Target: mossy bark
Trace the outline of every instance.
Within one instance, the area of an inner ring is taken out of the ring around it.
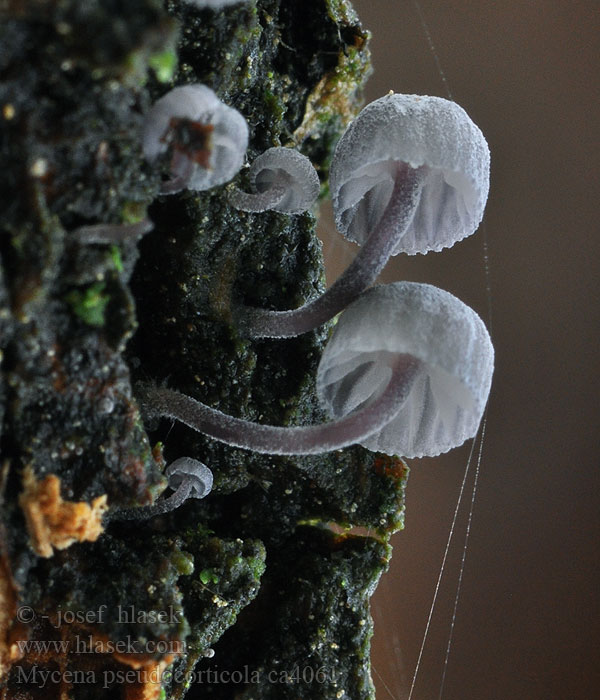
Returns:
[[[357,448],[312,458],[271,458],[223,446],[176,425],[144,425],[135,398],[136,381],[161,381],[231,414],[273,424],[299,424],[324,420],[314,396],[314,376],[328,328],[292,340],[251,342],[240,337],[231,321],[230,306],[237,301],[274,308],[291,308],[323,290],[322,258],[313,215],[244,214],[228,206],[225,188],[158,198],[161,173],[144,162],[138,133],[150,103],[174,85],[202,81],[247,118],[251,133],[248,160],[275,144],[297,147],[314,161],[325,190],[331,147],[355,111],[369,67],[367,36],[346,0],[253,0],[215,12],[172,0],[51,0],[5,0],[0,6],[0,148],[2,153],[0,266],[1,416],[0,507],[0,697],[139,698],[165,697],[266,698],[367,698],[374,695],[369,673],[369,598],[390,556],[388,536],[403,523],[404,463]],[[190,502],[173,514],[142,523],[101,525],[104,510],[150,503],[164,489],[163,464],[183,455],[202,459],[215,473],[215,488],[207,500]],[[148,214],[156,226],[143,240],[113,245],[80,243],[74,231],[83,224],[136,222]],[[364,536],[332,532],[330,524],[365,527]],[[51,496],[55,477],[60,480],[60,494]]]

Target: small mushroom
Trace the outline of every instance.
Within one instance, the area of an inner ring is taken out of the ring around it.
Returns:
[[[317,379],[317,390],[322,402],[335,420],[321,425],[289,428],[258,424],[224,414],[178,392],[162,387],[144,386],[139,397],[148,415],[169,417],[222,442],[262,453],[289,455],[322,453],[358,443],[371,449],[409,457],[438,454],[458,445],[476,433],[489,391],[493,366],[493,348],[484,324],[474,312],[453,296],[429,285],[399,283],[369,290],[342,314],[320,362]]]
[[[248,127],[244,118],[237,110],[224,104],[209,87],[201,84],[194,84],[175,88],[158,100],[146,116],[142,139],[144,156],[152,163],[161,155],[169,151],[171,155],[170,167],[172,179],[162,184],[161,194],[173,194],[185,188],[196,190],[206,190],[231,180],[242,166],[248,142]]]
[[[373,284],[391,255],[439,250],[473,233],[481,220],[489,188],[489,151],[484,137],[462,108],[446,99],[391,94],[368,105],[349,126],[337,145],[331,167],[330,184],[337,224],[341,232],[362,245],[355,259],[330,288],[318,298],[294,310],[278,311],[247,307],[237,309],[236,319],[241,333],[249,337],[291,337],[311,330],[326,322],[359,297],[362,292]]]
[[[370,288],[341,315],[319,365],[317,389],[322,404],[333,418],[338,419],[351,413],[378,394],[388,382],[390,359],[400,353],[412,358],[419,368],[406,401],[382,430],[362,440],[361,444],[369,449],[409,457],[434,456],[459,445],[476,434],[488,398],[493,370],[494,354],[492,343],[484,323],[473,310],[451,294],[431,285],[405,282]]]
[[[164,473],[168,478],[168,486],[175,492],[169,496],[159,500],[150,506],[129,509],[118,511],[111,515],[110,520],[137,520],[146,519],[167,513],[179,507],[189,498],[203,498],[211,492],[213,481],[212,471],[205,465],[199,461],[188,457],[183,457],[172,462]]]
[[[182,457],[171,463],[166,469],[165,474],[168,477],[169,487],[178,492],[188,488],[188,495],[182,499],[191,498],[202,499],[210,493],[213,483],[213,475],[211,470],[205,465],[199,461],[188,457]]]
[[[311,207],[317,199],[320,189],[319,178],[309,159],[294,149],[282,147],[273,147],[258,156],[251,165],[249,174],[251,186],[257,191],[253,194],[247,193],[235,188],[229,196],[231,204],[241,210],[251,212],[262,212],[268,210],[275,210],[283,213],[294,214],[302,213]]]

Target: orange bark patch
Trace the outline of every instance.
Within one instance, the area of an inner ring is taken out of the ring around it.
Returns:
[[[26,697],[32,700],[70,700],[74,697],[74,686],[81,688],[85,684],[98,688],[110,689],[110,696],[122,700],[159,700],[163,676],[166,670],[180,654],[184,653],[184,643],[173,640],[169,646],[175,650],[167,654],[161,659],[156,659],[147,654],[118,653],[114,650],[121,644],[127,646],[128,640],[112,641],[104,634],[86,626],[63,624],[58,629],[54,618],[50,625],[50,617],[39,613],[28,631],[22,631],[21,638],[27,641],[24,653],[19,660],[13,659],[13,673],[8,677],[4,691],[0,691],[0,700],[22,700]],[[40,685],[45,673],[50,675],[44,685]]]
[[[401,459],[397,457],[380,454],[375,458],[374,464],[374,468],[377,474],[383,476],[390,476],[396,479],[402,479],[406,477],[408,472],[408,468],[405,462]]]
[[[19,497],[19,502],[24,512],[33,548],[41,557],[49,557],[53,555],[53,548],[65,549],[75,542],[94,541],[102,534],[103,528],[101,523],[102,517],[107,508],[107,498],[105,494],[94,499],[92,503],[64,501],[60,494],[60,479],[54,474],[47,475],[44,479],[38,481],[30,468],[25,468],[23,482],[24,490]]]
[[[172,662],[174,657],[171,656],[155,663],[153,665],[146,668],[144,673],[140,675],[138,682],[131,683],[124,685],[124,700],[159,700],[162,684],[162,678],[165,671]]]

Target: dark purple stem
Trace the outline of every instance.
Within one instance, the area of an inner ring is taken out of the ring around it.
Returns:
[[[171,168],[172,172],[177,173],[176,176],[162,183],[159,194],[164,195],[168,195],[177,193],[186,188],[194,172],[196,165],[193,160],[185,155],[175,151],[172,161]]]
[[[72,232],[72,236],[77,239],[80,243],[93,244],[114,244],[139,238],[153,229],[153,223],[147,218],[134,224],[98,224],[80,227]]]
[[[167,513],[181,506],[187,500],[191,493],[193,481],[190,479],[183,479],[176,491],[168,497],[160,500],[150,506],[145,506],[117,511],[111,513],[108,519],[111,521],[116,520],[143,520]]]
[[[239,307],[236,312],[236,321],[242,335],[249,337],[271,337],[276,338],[293,337],[314,329],[331,319],[356,299],[366,289],[372,285],[395,249],[399,240],[412,221],[424,180],[422,169],[402,169],[402,175],[396,178],[390,200],[380,220],[350,265],[327,291],[316,299],[295,310],[276,311],[250,307]],[[390,230],[401,230],[401,235],[390,235]]]
[[[232,446],[244,448],[260,453],[283,455],[300,455],[324,453],[355,444],[378,432],[397,415],[409,394],[420,365],[419,361],[410,355],[403,354],[396,357],[391,367],[391,378],[381,395],[369,401],[347,417],[316,426],[294,427],[280,427],[258,424],[224,414],[174,390],[152,386],[144,386],[139,397],[148,415],[161,416],[177,420],[208,436]]]

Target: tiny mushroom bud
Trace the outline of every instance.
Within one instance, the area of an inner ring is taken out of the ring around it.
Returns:
[[[175,492],[168,497],[162,499],[150,506],[129,509],[118,511],[111,515],[110,520],[139,520],[146,519],[167,513],[179,507],[189,498],[203,498],[210,493],[213,482],[213,476],[211,470],[199,461],[188,457],[182,457],[171,463],[165,473],[168,478],[168,486]]]
[[[172,179],[162,184],[161,194],[173,194],[185,188],[195,190],[206,190],[231,180],[242,166],[248,142],[248,127],[244,118],[237,110],[224,104],[209,87],[199,84],[194,84],[175,88],[158,100],[146,116],[143,132],[143,153],[151,163],[168,151],[171,156],[170,166]]]
[[[283,213],[294,214],[302,213],[311,207],[317,199],[320,189],[319,178],[309,159],[294,149],[282,147],[273,147],[264,152],[253,161],[249,174],[252,187],[256,190],[256,194],[246,193],[236,188],[230,195],[230,202],[238,209],[251,212],[262,212],[268,210],[275,210]]]
[[[341,311],[374,282],[391,255],[403,252],[411,254],[442,249],[473,233],[481,221],[489,187],[489,151],[482,133],[460,106],[445,99],[391,94],[368,105],[349,126],[336,147],[331,167],[330,184],[336,220],[341,232],[362,245],[353,262],[323,295],[295,310],[279,311],[241,307],[237,312],[237,321],[242,333],[250,337],[289,337],[314,329]]]
[[[474,312],[453,296],[429,285],[400,283],[371,289],[342,314],[319,364],[317,387],[321,400],[334,417],[333,421],[320,425],[288,428],[257,424],[224,414],[176,391],[152,386],[142,387],[140,398],[147,413],[179,420],[190,427],[227,444],[263,453],[285,455],[322,453],[358,443],[372,449],[405,456],[435,455],[458,445],[476,433],[489,391],[493,366],[493,348],[484,324]]]
[[[373,450],[409,457],[434,456],[459,445],[476,434],[488,398],[493,370],[494,351],[487,329],[477,314],[453,295],[431,285],[401,282],[370,288],[342,314],[322,357],[319,367],[317,388],[322,404],[333,418],[339,419],[355,410],[380,392],[388,382],[389,358],[401,353],[413,358],[419,368],[407,400],[394,417],[381,431],[361,440],[362,445]]]
[[[209,494],[212,488],[213,482],[213,475],[210,469],[205,465],[197,460],[187,457],[183,457],[172,462],[166,470],[165,473],[169,481],[169,487],[179,492],[184,486],[190,490],[187,498],[195,498],[199,499],[203,498]]]

